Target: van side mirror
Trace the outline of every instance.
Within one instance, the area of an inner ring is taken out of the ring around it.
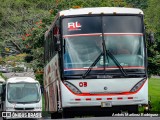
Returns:
[[[154,34],[155,33],[151,32],[149,34],[149,43],[153,44],[154,42]]]
[[[41,90],[42,95],[44,91],[44,86],[42,85],[40,86]]]

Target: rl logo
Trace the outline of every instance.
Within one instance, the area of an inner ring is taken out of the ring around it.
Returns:
[[[79,82],[79,87],[87,87],[87,82]]]
[[[79,29],[81,26],[82,25],[78,22],[71,22],[69,23],[68,24],[68,29],[71,30],[79,30]]]

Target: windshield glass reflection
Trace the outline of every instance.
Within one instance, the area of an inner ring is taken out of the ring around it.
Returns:
[[[64,62],[64,68],[86,68],[90,66],[92,64],[102,51],[102,41],[100,35],[98,36],[79,36],[68,38],[65,39],[65,43],[66,43],[65,47]]]
[[[39,93],[40,95],[39,91],[40,92],[38,88],[39,88],[39,85],[35,83],[10,83],[9,85],[8,83],[8,88],[7,97],[9,102],[24,103],[38,102],[40,99],[40,97]]]

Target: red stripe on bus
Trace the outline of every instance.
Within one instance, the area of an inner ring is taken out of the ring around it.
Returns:
[[[102,100],[102,98],[96,98],[96,100]]]
[[[105,36],[143,36],[143,34],[141,33],[104,33]],[[77,37],[82,36],[95,36],[102,35],[102,33],[92,33],[90,34],[79,34],[65,35],[62,37],[66,38],[72,37],[76,37],[79,36]]]
[[[132,68],[133,69],[137,69],[135,68],[140,69],[144,69],[144,67],[140,66],[133,66],[131,67],[123,66],[124,69],[128,69],[126,68],[131,69]],[[88,70],[88,68],[64,68],[64,70],[67,70],[65,71],[70,70]],[[103,70],[105,68],[92,68],[92,70]],[[117,67],[106,67],[106,69],[116,69],[114,68],[120,69]]]
[[[107,100],[112,100],[112,98],[107,98]]]
[[[143,36],[143,34],[141,33],[104,33],[105,36]]]
[[[74,37],[75,37],[79,36],[77,37],[82,36],[98,36],[103,34],[101,33],[94,33],[90,34],[79,34],[67,35],[62,36],[65,38]]]
[[[79,98],[75,98],[75,101],[80,101],[82,99]]]
[[[116,98],[119,100],[120,100],[124,99],[121,97]]]
[[[90,98],[86,98],[86,101],[90,101],[92,99]]]
[[[128,97],[128,99],[133,99],[133,97]]]

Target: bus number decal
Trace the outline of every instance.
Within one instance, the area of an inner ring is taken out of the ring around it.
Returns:
[[[79,87],[87,87],[87,82],[79,82]]]

